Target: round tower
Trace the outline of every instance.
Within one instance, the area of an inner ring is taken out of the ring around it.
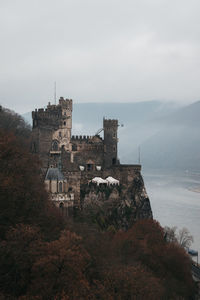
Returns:
[[[103,121],[104,137],[104,167],[111,167],[109,166],[114,165],[118,164],[117,146],[118,140],[117,134],[118,128],[118,120],[112,119],[105,119],[104,117]]]

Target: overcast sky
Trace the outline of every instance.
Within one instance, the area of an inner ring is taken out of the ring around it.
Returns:
[[[76,102],[122,102],[155,100],[172,100],[186,102],[193,102],[200,99],[200,0],[53,0],[0,0],[0,103],[19,112],[26,112],[38,107],[42,107],[54,99],[54,82],[57,81],[57,96],[71,98]]]

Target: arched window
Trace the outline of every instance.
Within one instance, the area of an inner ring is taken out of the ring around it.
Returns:
[[[59,182],[59,193],[62,193],[63,187],[63,186],[62,182]]]
[[[64,208],[64,204],[61,202],[59,206],[62,210]]]
[[[57,141],[53,141],[52,146],[52,150],[54,151],[58,151],[58,142]]]

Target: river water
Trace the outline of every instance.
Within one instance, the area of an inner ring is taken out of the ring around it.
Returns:
[[[143,176],[145,184],[146,189],[149,196],[153,213],[153,217],[163,226],[170,226],[168,227],[177,226],[179,230],[185,227],[189,230],[192,235],[194,239],[194,243],[189,247],[200,252],[200,173],[191,173],[187,172],[179,173],[168,173],[162,174],[156,171],[152,172],[143,171]]]

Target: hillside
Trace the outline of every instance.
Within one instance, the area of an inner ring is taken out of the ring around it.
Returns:
[[[200,112],[200,102],[197,102],[180,109],[166,117],[157,121],[161,128],[154,136],[148,139],[141,144],[142,152],[142,162],[146,168],[162,168],[174,170],[174,169],[183,171],[187,170],[192,171],[200,171],[200,138],[199,134],[200,120],[199,116]]]
[[[130,223],[128,230],[119,230],[116,221],[124,224],[124,207],[114,206],[113,214],[110,214],[110,208],[115,202],[117,193],[123,196],[123,191],[113,189],[108,193],[104,193],[106,197],[104,203],[98,198],[103,191],[96,189],[92,190],[87,188],[84,193],[87,209],[93,192],[101,211],[96,216],[92,207],[88,216],[74,211],[74,218],[64,219],[62,211],[53,207],[44,188],[40,174],[40,166],[36,155],[29,152],[29,140],[26,134],[26,124],[22,122],[18,115],[5,111],[1,111],[0,120],[11,120],[14,125],[7,128],[8,122],[0,122],[0,189],[1,193],[0,202],[0,211],[2,223],[0,227],[1,236],[0,243],[0,299],[4,300],[9,299],[23,300],[34,299],[42,300],[69,299],[73,300],[82,299],[110,299],[148,299],[152,300],[167,299],[194,299],[195,288],[191,273],[191,261],[185,250],[176,243],[166,240],[165,232],[159,223],[149,218]],[[143,189],[143,183],[139,181],[133,185],[125,201],[129,204],[126,211],[127,220],[131,221],[133,196]],[[149,206],[145,194],[141,203],[136,196],[137,205],[142,204],[143,214]],[[22,130],[16,132],[16,126]]]

